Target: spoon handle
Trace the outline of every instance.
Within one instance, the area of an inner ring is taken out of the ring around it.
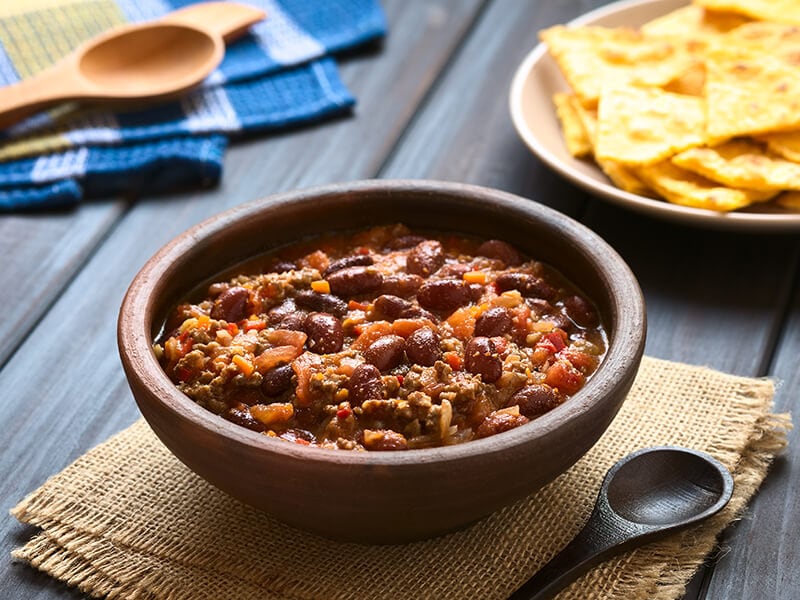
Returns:
[[[566,546],[532,577],[509,597],[509,600],[548,600],[587,571],[616,552],[626,537],[612,527],[599,526],[597,519],[591,518],[584,527],[570,543]]]
[[[244,34],[249,27],[265,18],[267,13],[259,9],[242,4],[225,2],[209,2],[189,6],[171,13],[162,18],[159,22],[181,24],[216,34],[222,37],[224,41],[229,42]]]
[[[32,77],[23,80],[8,87],[0,88],[0,129],[3,129],[61,100],[72,99],[80,95],[80,84],[76,79],[69,64],[60,63]]]

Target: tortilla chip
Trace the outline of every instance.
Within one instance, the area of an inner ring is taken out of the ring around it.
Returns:
[[[705,92],[708,110],[708,139],[713,143],[733,138],[787,130],[800,127],[800,69],[770,54],[742,47],[717,46],[707,52]]]
[[[766,143],[769,150],[786,159],[793,162],[800,163],[800,131],[793,132],[777,133],[759,137],[758,139]]]
[[[696,5],[716,11],[733,12],[756,20],[771,21],[786,23],[800,24],[800,0],[693,0]]]
[[[705,92],[705,74],[706,72],[704,62],[698,61],[683,73],[679,76],[663,87],[664,90],[672,93],[692,96],[703,97]]]
[[[727,212],[745,207],[757,202],[765,201],[775,196],[777,192],[764,192],[729,188],[674,165],[669,159],[656,164],[637,168],[636,173],[645,183],[667,200],[678,205]]]
[[[800,190],[800,164],[794,163],[767,152],[763,146],[755,142],[747,140],[735,140],[710,148],[693,148],[674,156],[671,161],[678,166],[730,187],[765,191]]]
[[[599,160],[595,157],[597,163],[614,185],[625,191],[639,195],[653,196],[653,192],[640,179],[631,168],[612,160]],[[590,141],[593,147],[596,139],[597,127],[597,110],[585,108],[575,96],[571,96],[570,99],[573,105],[573,109],[581,121]]]
[[[639,29],[648,36],[658,36],[684,38],[696,40],[725,33],[750,21],[747,17],[740,14],[725,12],[709,11],[695,4],[690,4],[652,20]]]
[[[586,27],[570,28],[559,25],[542,31],[539,36],[546,44],[568,83],[586,106],[593,107],[598,101],[602,86],[609,85],[637,84],[655,86],[665,85],[686,71],[696,60],[689,51],[685,41],[656,38],[650,38],[635,30],[623,28]]]
[[[601,97],[598,109],[598,129],[595,154],[599,160],[613,160],[629,165],[642,165],[653,164],[691,147],[705,144],[705,104],[702,98],[674,94],[655,88],[641,88],[633,86],[606,88]]]
[[[800,192],[794,191],[790,191],[784,193],[777,197],[775,203],[783,208],[796,211],[800,211]]]
[[[627,192],[642,196],[647,196],[652,197],[655,195],[651,188],[647,186],[632,168],[615,161],[609,160],[601,160],[597,163],[603,171],[615,186]]]
[[[755,21],[744,25],[711,40],[712,45],[732,48],[743,49],[757,53],[768,54],[781,60],[792,66],[800,66],[800,26],[780,23]]]
[[[582,122],[575,110],[571,101],[572,95],[565,93],[556,93],[553,98],[556,109],[557,116],[560,122],[565,142],[567,149],[571,155],[577,158],[582,158],[592,154],[593,146],[590,140]]]

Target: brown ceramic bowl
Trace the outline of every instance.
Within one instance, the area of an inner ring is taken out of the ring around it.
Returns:
[[[463,527],[537,490],[574,464],[602,435],[620,407],[634,379],[643,352],[646,324],[643,297],[634,276],[618,254],[589,229],[565,216],[532,201],[491,189],[442,182],[371,180],[279,194],[234,209],[207,220],[174,239],[149,260],[135,278],[123,302],[118,323],[118,344],[125,372],[141,412],[164,444],[193,471],[229,494],[299,528],[340,540],[374,543],[395,543],[427,538]],[[398,222],[417,228],[438,229],[506,240],[528,254],[557,268],[596,302],[609,334],[609,349],[601,366],[581,391],[553,411],[517,429],[455,446],[397,452],[352,452],[300,446],[257,434],[201,408],[179,391],[162,370],[150,347],[164,317],[179,299],[198,284],[241,261],[304,236]]]

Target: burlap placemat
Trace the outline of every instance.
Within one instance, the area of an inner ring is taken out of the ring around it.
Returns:
[[[790,416],[770,414],[774,387],[770,380],[735,377],[704,368],[645,358],[634,386],[620,413],[598,444],[569,471],[541,491],[463,531],[429,541],[397,546],[370,546],[336,543],[293,529],[226,496],[190,472],[165,449],[142,420],[92,450],[34,492],[11,511],[19,520],[43,528],[27,545],[14,551],[14,556],[91,595],[117,598],[230,599],[506,598],[575,534],[589,514],[605,470],[632,450],[654,445],[680,445],[710,452],[733,471],[736,485],[735,497],[720,515],[689,531],[613,559],[587,574],[560,595],[559,599],[671,599],[679,597],[692,574],[715,547],[717,534],[739,515],[763,479],[771,460],[784,444]]]

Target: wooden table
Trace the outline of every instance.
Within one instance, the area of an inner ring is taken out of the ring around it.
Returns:
[[[342,76],[360,101],[353,115],[311,127],[236,142],[227,154],[223,181],[218,188],[130,200],[112,198],[90,202],[73,211],[0,217],[0,251],[5,261],[0,276],[0,417],[2,441],[0,493],[3,514],[0,550],[0,598],[17,599],[81,597],[76,591],[8,558],[10,550],[26,541],[34,531],[8,516],[8,510],[22,497],[92,447],[133,422],[139,416],[118,360],[115,335],[117,310],[129,282],[148,257],[173,236],[212,214],[268,194],[323,183],[368,178],[430,178],[493,186],[557,208],[594,229],[622,254],[638,277],[645,294],[649,316],[647,355],[702,365],[745,376],[771,376],[780,381],[775,404],[780,412],[800,405],[800,237],[796,234],[730,233],[674,224],[635,214],[589,196],[550,171],[526,149],[511,125],[507,95],[514,70],[536,43],[539,29],[568,20],[605,2],[597,0],[437,0],[426,2],[385,1],[391,33],[382,45],[342,59]],[[687,598],[796,599],[800,593],[800,554],[796,535],[800,512],[800,453],[796,432],[743,519],[723,534],[723,555],[691,582]]]

